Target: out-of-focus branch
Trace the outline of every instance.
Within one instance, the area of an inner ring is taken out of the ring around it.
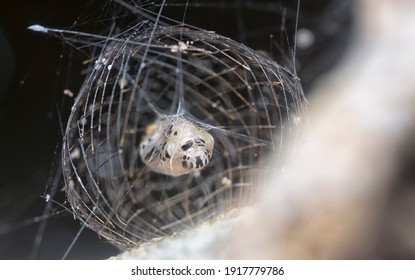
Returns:
[[[367,258],[415,256],[415,240],[409,232],[414,232],[414,226],[407,221],[407,217],[415,214],[415,185],[409,173],[415,150],[411,141],[415,135],[415,32],[415,2],[410,0],[361,0],[356,3],[357,24],[355,40],[343,62],[316,87],[310,102],[309,120],[304,138],[296,139],[296,148],[294,156],[290,156],[289,163],[282,167],[279,160],[275,165],[276,172],[269,180],[264,196],[257,208],[248,210],[236,218],[222,220],[212,225],[201,226],[175,237],[168,238],[160,242],[148,244],[134,251],[121,254],[119,258],[319,258]],[[380,245],[386,240],[396,240],[395,248],[388,248]]]

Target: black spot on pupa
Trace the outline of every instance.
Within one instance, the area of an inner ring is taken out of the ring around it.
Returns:
[[[181,146],[181,149],[184,151],[188,150],[191,146],[192,148],[193,142],[191,140],[187,140],[189,141],[186,141],[184,145]]]
[[[145,149],[146,145],[145,144],[141,144],[143,145],[140,145],[141,149]]]
[[[179,131],[175,131],[174,134],[174,136],[177,136],[178,132]]]
[[[196,138],[195,141],[198,146],[204,146],[206,143],[203,139],[199,138]]]
[[[187,169],[187,161],[182,161],[182,167],[186,169]]]
[[[204,166],[203,162],[200,157],[201,156],[197,156],[196,159],[196,168],[203,167]]]
[[[207,157],[204,162],[206,166],[208,163]]]
[[[193,165],[194,166],[192,162],[190,162],[190,167],[188,168],[193,169]]]
[[[165,147],[167,143],[166,140],[163,144],[161,149],[163,150]]]
[[[170,125],[168,129],[168,131],[167,135],[170,135],[172,133],[172,129],[173,125]]]
[[[155,151],[155,147],[153,147],[145,156],[145,160],[149,160]]]
[[[187,156],[185,155],[183,155],[182,159],[185,160],[187,159]]]
[[[148,141],[149,142],[151,142],[153,140],[153,136],[149,136]]]
[[[167,150],[165,153],[165,157],[169,159],[171,158],[171,156],[168,152]]]

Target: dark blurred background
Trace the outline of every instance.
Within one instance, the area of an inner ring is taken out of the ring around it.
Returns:
[[[99,19],[110,17],[112,4],[108,1],[77,0],[69,1],[37,0],[10,1],[0,6],[0,259],[61,259],[82,226],[64,207],[52,202],[52,209],[47,207],[45,196],[51,187],[63,188],[63,182],[59,178],[60,145],[66,118],[74,99],[63,94],[65,88],[73,91],[75,95],[85,77],[81,73],[85,66],[81,64],[88,56],[55,37],[27,30],[28,26],[35,24],[58,28],[96,32],[107,24]],[[232,0],[228,1],[192,1],[187,11],[186,22],[228,36],[253,48],[271,52],[273,57],[292,69],[293,39],[297,0],[267,1]],[[298,40],[297,57],[297,69],[307,94],[316,78],[331,68],[341,57],[350,37],[351,23],[351,0],[303,1],[299,19],[299,30],[303,41]],[[119,251],[89,230],[85,229],[67,256],[68,259],[106,259]],[[181,20],[183,13],[183,1],[167,1],[166,15]],[[64,194],[61,192],[53,199],[60,203],[64,203]],[[38,234],[44,225],[44,233]]]

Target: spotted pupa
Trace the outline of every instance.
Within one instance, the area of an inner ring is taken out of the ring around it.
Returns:
[[[200,171],[208,166],[213,153],[214,143],[214,139],[209,133],[192,122],[183,118],[177,117],[173,119],[164,118],[153,123],[146,128],[146,134],[143,138],[140,144],[140,157],[147,167],[155,172],[174,177]]]

